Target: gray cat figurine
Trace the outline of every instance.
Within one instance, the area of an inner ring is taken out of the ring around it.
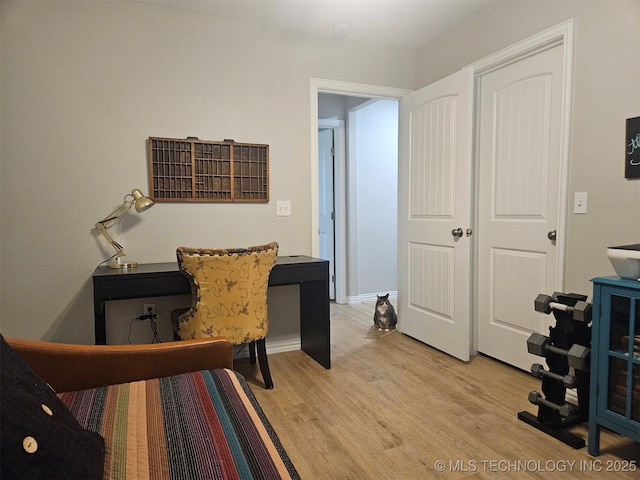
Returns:
[[[377,298],[374,315],[374,325],[380,331],[388,331],[396,328],[397,321],[397,315],[392,304],[389,302],[389,294],[381,296],[377,294]]]

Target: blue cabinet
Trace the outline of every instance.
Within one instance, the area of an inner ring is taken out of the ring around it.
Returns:
[[[640,281],[615,277],[594,277],[592,340],[590,382],[590,398],[588,450],[591,455],[599,455],[600,428],[604,427],[640,442]]]

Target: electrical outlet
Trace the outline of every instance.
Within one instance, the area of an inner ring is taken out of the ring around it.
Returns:
[[[144,315],[150,314],[148,313],[155,314],[156,312],[156,308],[155,304],[144,304],[143,316]],[[151,312],[149,312],[149,309],[151,309]]]

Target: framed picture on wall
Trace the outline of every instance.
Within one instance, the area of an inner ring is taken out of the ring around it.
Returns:
[[[625,178],[640,178],[640,117],[626,119],[626,131]]]

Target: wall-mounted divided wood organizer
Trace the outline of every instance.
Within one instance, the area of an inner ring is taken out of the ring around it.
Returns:
[[[269,145],[237,143],[232,140],[220,141],[203,141],[196,138],[179,139],[150,137],[148,143],[150,196],[156,202],[240,202],[267,203],[269,199],[268,165],[269,161]]]

